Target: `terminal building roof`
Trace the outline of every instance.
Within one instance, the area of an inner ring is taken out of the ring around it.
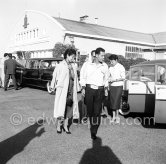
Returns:
[[[61,18],[53,17],[55,19],[64,27],[66,31],[75,33],[79,34],[83,34],[91,36],[96,36],[103,37],[103,39],[106,38],[106,37],[116,41],[116,40],[120,40],[126,42],[133,42],[137,43],[150,45],[152,46],[165,43],[166,45],[166,32],[157,33],[151,34],[137,32],[120,29],[103,26],[95,24],[93,24],[77,21],[65,19]]]

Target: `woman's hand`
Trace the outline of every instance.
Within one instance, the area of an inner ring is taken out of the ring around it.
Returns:
[[[106,98],[108,95],[108,91],[109,90],[105,89],[105,94]]]

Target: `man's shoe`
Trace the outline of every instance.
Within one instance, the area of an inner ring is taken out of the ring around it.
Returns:
[[[86,117],[82,118],[82,122],[81,120],[82,124],[86,124],[88,121],[88,119],[89,118]]]
[[[4,91],[7,91],[7,89],[4,89]]]
[[[73,123],[74,125],[78,125],[79,121],[78,119],[73,119]]]
[[[64,125],[62,128],[65,133],[66,131],[66,134],[71,134],[71,131],[70,133],[68,126],[65,130]]]
[[[97,138],[96,134],[91,134],[91,139],[96,140]]]

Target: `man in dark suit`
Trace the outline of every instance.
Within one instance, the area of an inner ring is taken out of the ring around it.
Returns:
[[[15,90],[17,90],[16,78],[15,77],[16,67],[21,67],[25,68],[23,66],[14,60],[12,58],[12,54],[10,53],[8,53],[8,58],[4,63],[4,70],[5,76],[4,91],[8,90],[7,89],[7,86],[10,78],[12,78]]]

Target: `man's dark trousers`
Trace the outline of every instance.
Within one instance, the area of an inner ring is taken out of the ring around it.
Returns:
[[[16,60],[11,59],[11,54],[9,58],[10,59],[7,59],[4,63],[4,67],[5,79],[4,90],[8,89],[7,88],[7,85],[9,81],[10,77],[12,78],[15,90],[16,89],[17,89],[16,81],[15,77],[16,69],[17,66],[22,67],[24,67],[22,65],[15,61]]]
[[[17,89],[16,79],[15,78],[15,74],[6,74],[5,77],[4,90],[7,90],[7,86],[10,78],[12,78],[12,81],[15,89]]]
[[[90,126],[91,135],[96,135],[97,133],[98,128],[100,124],[101,118],[100,113],[101,115],[102,108],[102,104],[104,93],[104,87],[102,87],[98,89],[93,89],[88,86],[86,86],[85,97],[87,107],[88,117],[90,118],[90,122],[91,128]]]

